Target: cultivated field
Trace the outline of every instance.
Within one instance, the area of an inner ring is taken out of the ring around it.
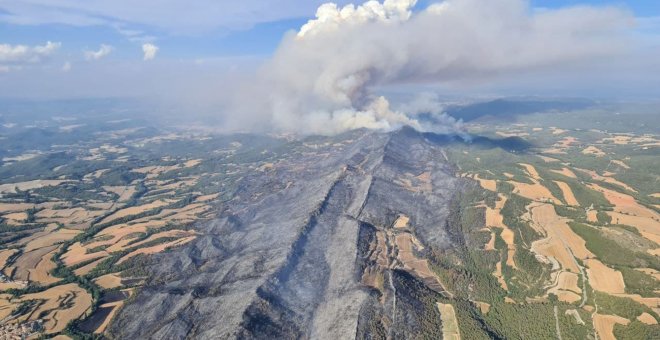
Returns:
[[[484,226],[479,232],[488,231],[490,237],[481,237],[484,255],[498,253],[501,260],[492,263],[490,274],[499,287],[506,292],[504,302],[551,303],[561,306],[573,305],[569,315],[593,337],[597,334],[599,339],[615,339],[618,332],[626,332],[634,319],[646,327],[656,327],[660,318],[660,261],[657,257],[660,253],[660,196],[657,185],[660,175],[657,167],[638,168],[650,159],[644,155],[658,150],[657,139],[654,135],[611,135],[598,131],[576,131],[568,129],[543,129],[519,124],[508,129],[500,127],[495,136],[529,140],[537,147],[518,153],[510,153],[490,148],[468,147],[451,152],[448,157],[458,164],[458,176],[474,180],[484,190],[491,193],[485,201],[478,202],[473,207],[483,210]],[[489,314],[499,306],[496,299],[482,299],[480,304],[488,304]],[[558,332],[572,332],[557,315]],[[475,126],[476,131],[492,131],[488,126]],[[601,294],[610,298],[594,298],[594,294]],[[652,328],[645,328],[644,332],[652,332]]]
[[[198,235],[189,228],[192,223],[208,219],[221,196],[225,178],[217,179],[217,184],[201,184],[210,174],[204,170],[204,159],[171,158],[159,157],[146,161],[132,161],[120,157],[128,153],[128,147],[114,144],[101,138],[102,145],[89,148],[90,155],[78,156],[79,167],[68,170],[65,165],[55,167],[58,174],[55,178],[3,182],[0,186],[0,222],[3,228],[0,234],[0,319],[2,323],[19,325],[35,322],[43,323],[43,333],[59,337],[94,333],[102,335],[129,295],[130,289],[144,283],[146,278],[135,274],[140,272],[141,262],[147,261],[149,256],[193,241]],[[11,159],[14,167],[25,161],[34,162],[38,157],[23,160]],[[89,168],[88,172],[79,173],[85,167]],[[23,177],[25,172],[19,172],[16,177]],[[116,294],[118,289],[126,294]]]
[[[443,340],[460,340],[461,338],[459,326],[454,308],[451,304],[446,304],[438,303],[437,306],[441,314],[442,318],[442,324]]]

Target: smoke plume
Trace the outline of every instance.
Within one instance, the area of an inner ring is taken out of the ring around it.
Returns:
[[[431,5],[422,10],[413,10],[417,0],[385,0],[341,7],[329,2],[319,7],[315,17],[297,31],[286,35],[271,60],[266,63],[253,83],[239,90],[250,97],[240,97],[239,121],[248,120],[264,129],[310,134],[333,134],[356,128],[393,129],[403,125],[409,125],[419,130],[445,133],[460,130],[460,125],[431,106],[428,110],[437,121],[419,121],[413,113],[393,109],[386,97],[374,95],[373,88],[384,85],[437,82],[478,81],[546,68],[563,67],[617,54],[625,50],[626,38],[632,19],[630,14],[618,8],[585,6],[551,10],[532,9],[526,0],[449,0]]]

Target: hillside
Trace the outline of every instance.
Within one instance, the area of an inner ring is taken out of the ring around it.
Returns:
[[[508,118],[467,124],[470,139],[424,133],[407,128],[389,132],[358,130],[330,137],[219,135],[144,126],[144,122],[109,118],[66,130],[45,123],[37,128],[48,132],[42,138],[79,141],[66,147],[36,142],[34,148],[8,149],[3,161],[0,204],[2,219],[0,262],[2,266],[0,308],[3,334],[122,338],[409,338],[418,337],[478,339],[498,338],[625,339],[654,338],[659,333],[660,207],[658,181],[658,134],[577,129],[567,113],[553,113],[559,124],[550,125],[547,113],[528,114],[511,124]],[[6,136],[26,131],[20,126],[4,129]],[[635,116],[618,117],[633,127]]]

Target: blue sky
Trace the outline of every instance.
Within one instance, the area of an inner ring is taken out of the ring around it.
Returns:
[[[638,16],[646,17],[651,16],[656,16],[660,15],[660,4],[658,1],[650,0],[622,1],[614,1],[586,0],[582,1],[578,0],[536,0],[532,1],[533,6],[541,7],[556,8],[556,7],[580,5],[595,5],[599,6],[605,4],[626,7],[630,9]]]
[[[0,0],[0,43],[7,44],[37,45],[49,41],[58,41],[63,43],[62,50],[75,54],[83,50],[97,49],[101,43],[114,46],[112,57],[135,58],[141,56],[140,44],[142,40],[152,42],[160,47],[159,55],[163,57],[176,58],[208,58],[228,56],[269,54],[276,48],[284,33],[298,28],[314,15],[314,7],[322,1],[294,0],[290,1],[274,0],[261,1],[275,3],[282,2],[294,7],[296,3],[307,3],[307,12],[302,13],[298,9],[287,12],[286,8],[276,15],[272,15],[276,20],[262,22],[259,13],[259,1],[251,1],[255,15],[237,23],[218,20],[211,23],[204,21],[197,31],[194,26],[195,19],[190,17],[191,27],[180,27],[157,21],[145,22],[123,20],[121,16],[104,22],[84,24],[82,19],[76,18],[53,20],[40,17],[41,6],[28,9],[20,8],[21,23],[6,18],[7,14],[16,11],[10,3],[27,3],[48,4],[50,1]],[[612,5],[628,8],[639,18],[660,17],[660,1],[650,0],[628,1],[566,0],[532,0],[532,7],[551,8],[580,5]],[[122,30],[140,31],[139,36],[132,37],[122,34]],[[437,1],[423,0],[418,2],[417,8],[423,8]],[[74,6],[62,11],[75,13],[79,10]],[[222,0],[217,3],[235,3],[235,1]],[[64,3],[76,3],[80,1],[60,1]],[[340,5],[349,1],[337,1]],[[196,1],[203,4],[207,1]]]
[[[29,79],[44,80],[59,71],[75,70],[88,72],[104,67],[118,70],[132,70],[137,67],[158,72],[155,65],[146,66],[147,61],[165,68],[164,61],[188,64],[199,64],[203,61],[216,61],[227,71],[243,65],[238,59],[247,57],[248,65],[252,65],[253,58],[266,58],[274,52],[286,31],[297,29],[314,15],[315,10],[323,0],[138,0],[0,0],[0,90],[7,95],[22,95],[29,92],[14,85],[21,84],[42,94],[58,86],[52,85],[40,92],[38,84],[31,83]],[[660,37],[660,1],[530,0],[531,8],[554,8],[579,5],[611,5],[629,9],[644,24],[638,29],[647,36]],[[144,60],[143,45],[148,43],[158,48],[154,60]],[[415,9],[420,10],[437,1],[420,0]],[[45,52],[43,48],[48,41],[60,44]],[[28,48],[19,58],[15,55],[19,46]],[[101,53],[101,45],[106,45],[108,51]],[[87,93],[81,87],[76,93]],[[341,5],[351,1],[335,1]],[[90,57],[92,52],[98,52],[95,57]],[[2,45],[7,56],[3,56]]]

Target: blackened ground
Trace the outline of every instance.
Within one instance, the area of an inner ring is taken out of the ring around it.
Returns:
[[[359,130],[345,136],[313,139],[316,144],[331,146],[308,152],[292,152],[270,172],[250,174],[244,177],[235,196],[213,222],[200,224],[196,229],[201,235],[191,244],[156,256],[148,283],[122,311],[110,327],[110,335],[117,338],[179,339],[254,338],[381,338],[389,335],[399,339],[423,334],[435,337],[441,330],[439,311],[431,302],[438,294],[404,272],[388,271],[386,277],[397,301],[381,301],[379,293],[360,283],[366,250],[374,237],[368,227],[389,228],[399,214],[405,214],[419,239],[428,247],[437,248],[453,247],[445,229],[450,201],[460,186],[439,145],[410,128],[386,134]],[[413,192],[399,184],[399,178],[430,174],[430,186],[423,192]],[[344,143],[342,148],[333,147],[334,143]]]

